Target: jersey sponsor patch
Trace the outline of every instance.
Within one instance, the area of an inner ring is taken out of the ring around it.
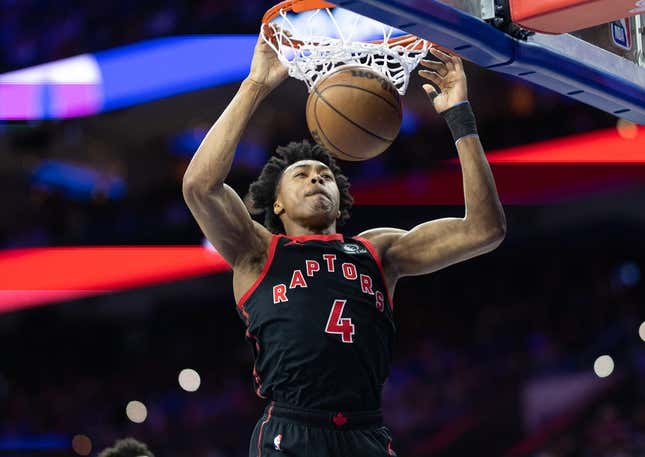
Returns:
[[[345,244],[341,247],[346,253],[351,254],[363,254],[368,253],[366,249],[356,244]]]

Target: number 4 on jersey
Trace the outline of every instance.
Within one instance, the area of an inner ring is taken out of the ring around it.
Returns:
[[[353,343],[353,336],[355,333],[355,327],[350,318],[341,318],[346,301],[347,300],[335,300],[326,325],[325,332],[332,334],[338,334],[342,335],[342,343]]]

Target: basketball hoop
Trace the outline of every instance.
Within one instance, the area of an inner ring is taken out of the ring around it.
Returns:
[[[409,83],[410,74],[427,54],[431,44],[425,40],[356,14],[336,7],[331,3],[321,0],[286,0],[268,10],[263,18],[261,33],[263,39],[276,53],[281,61],[288,69],[290,76],[305,82],[310,92],[319,80],[333,70],[344,65],[363,65],[380,73],[392,83],[402,96],[406,93]]]

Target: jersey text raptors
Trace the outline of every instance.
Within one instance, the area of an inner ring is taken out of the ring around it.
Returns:
[[[361,238],[344,239],[341,234],[292,237],[277,235],[272,238],[267,262],[258,280],[241,299],[237,309],[247,327],[246,336],[252,346],[255,359],[253,372],[256,392],[259,396],[303,408],[351,411],[379,409],[382,386],[389,374],[395,329],[391,304],[378,255],[369,242]]]

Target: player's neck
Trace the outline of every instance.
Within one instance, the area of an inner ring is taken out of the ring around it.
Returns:
[[[337,233],[336,230],[336,222],[324,229],[311,227],[306,227],[295,224],[285,224],[285,231],[287,236],[296,237],[300,236],[317,235],[329,235]]]

